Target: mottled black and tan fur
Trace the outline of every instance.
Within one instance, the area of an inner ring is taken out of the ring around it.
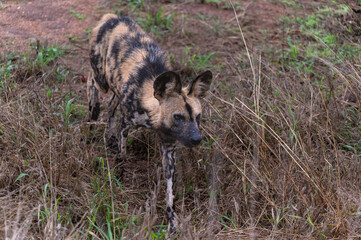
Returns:
[[[105,14],[92,32],[90,40],[90,59],[94,77],[88,79],[89,116],[93,121],[98,118],[100,109],[99,104],[99,90],[103,92],[111,91],[113,95],[108,108],[109,121],[108,136],[108,144],[117,143],[117,147],[122,153],[126,152],[127,133],[130,126],[141,126],[155,129],[159,135],[162,141],[163,165],[165,178],[167,183],[167,192],[166,196],[167,212],[171,229],[174,230],[176,223],[174,216],[173,201],[174,155],[174,151],[178,142],[187,147],[192,147],[198,145],[202,139],[199,128],[201,113],[201,107],[200,100],[209,89],[212,78],[211,72],[207,71],[201,74],[193,80],[189,86],[182,88],[182,83],[178,74],[170,70],[170,65],[162,51],[153,41],[134,21],[127,17],[119,17],[113,14]],[[120,120],[115,120],[115,113],[118,109],[120,113]]]

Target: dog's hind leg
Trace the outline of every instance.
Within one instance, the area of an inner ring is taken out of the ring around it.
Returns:
[[[122,154],[126,154],[127,140],[128,135],[129,125],[126,124],[123,117],[121,117],[120,124],[120,132],[119,130],[120,136],[118,142],[118,148]]]

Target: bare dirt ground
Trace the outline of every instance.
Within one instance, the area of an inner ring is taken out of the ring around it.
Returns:
[[[43,42],[47,40],[49,43],[68,44],[70,35],[77,36],[85,33],[85,29],[95,23],[99,16],[94,9],[101,3],[95,0],[79,1],[80,2],[68,1],[54,1],[50,0],[40,1],[35,1],[3,2],[3,8],[0,17],[0,32],[2,37],[0,44],[2,51],[11,50],[28,50],[29,38],[33,38],[38,39]],[[75,11],[86,15],[86,18],[80,21],[70,13],[70,9],[74,9]]]
[[[86,34],[85,29],[91,29],[103,13],[107,12],[107,5],[110,5],[109,1],[87,0],[77,2],[61,0],[57,1],[47,0],[30,0],[28,1],[8,1],[2,2],[0,21],[0,49],[4,52],[9,52],[14,50],[21,51],[28,50],[30,38],[37,39],[43,42],[62,44],[71,44],[69,40],[73,36],[84,38]],[[284,12],[283,7],[264,0],[258,0],[256,1],[239,1],[242,10],[239,14],[242,25],[247,27],[258,36],[251,36],[258,40],[260,30],[278,31],[277,26],[278,19]],[[186,13],[195,15],[202,14],[211,16],[217,18],[221,24],[230,23],[234,23],[235,19],[234,13],[232,9],[225,10],[213,5],[189,2],[187,3],[173,4],[168,6],[167,4],[158,5],[165,8],[167,12],[182,14]],[[83,14],[85,18],[81,20],[77,19],[70,11],[72,8],[77,13]],[[166,48],[175,47],[172,41],[164,41]],[[195,22],[194,25],[194,31],[201,31],[202,26]],[[206,48],[217,39],[212,38],[207,40]],[[199,38],[196,45],[202,45],[206,42]],[[193,41],[198,39],[191,38]]]

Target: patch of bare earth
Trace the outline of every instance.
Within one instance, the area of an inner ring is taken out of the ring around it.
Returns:
[[[61,0],[57,1],[47,0],[36,0],[34,1],[4,2],[4,8],[0,10],[0,32],[1,36],[0,43],[0,48],[4,51],[16,50],[21,51],[28,50],[29,42],[29,38],[35,38],[43,42],[47,40],[50,44],[55,43],[61,44],[65,43],[69,43],[69,36],[77,36],[85,34],[85,29],[92,25],[97,20],[97,16],[95,9],[98,5],[100,1],[94,0],[79,1]],[[72,9],[86,17],[81,20],[77,19],[70,11]]]

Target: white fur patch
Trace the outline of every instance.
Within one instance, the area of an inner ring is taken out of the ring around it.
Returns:
[[[152,127],[148,124],[149,120],[149,117],[145,111],[143,114],[139,114],[138,112],[134,112],[134,116],[131,120],[134,125],[139,126],[143,126],[148,128]]]
[[[170,179],[166,179],[167,185],[167,197],[166,202],[167,200],[167,206],[173,206],[173,201],[174,197],[172,189],[173,181],[172,183],[172,178],[168,178]]]

